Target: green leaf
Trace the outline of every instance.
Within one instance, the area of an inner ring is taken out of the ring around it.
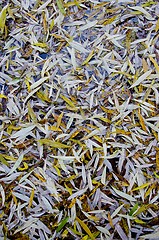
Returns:
[[[66,15],[66,12],[63,6],[62,1],[63,0],[56,0],[58,7],[60,11],[63,15]]]
[[[129,216],[132,216],[136,210],[137,210],[139,205],[138,204],[137,202],[132,208],[129,213]]]
[[[57,233],[61,231],[61,229],[65,226],[68,221],[69,217],[67,217],[63,219],[59,224],[57,229],[56,230]]]

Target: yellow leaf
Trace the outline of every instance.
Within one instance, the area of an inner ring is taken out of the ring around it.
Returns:
[[[158,141],[158,133],[152,129],[151,130],[156,140]]]
[[[50,30],[51,32],[55,24],[54,21],[54,20],[53,18],[50,24],[50,28],[49,26]]]
[[[15,20],[14,14],[12,9],[8,6],[7,10],[10,18],[13,18],[11,19]]]
[[[61,234],[62,239],[67,239],[68,234],[68,230],[66,228]]]
[[[19,167],[18,169],[19,171],[23,171],[28,169],[28,164],[25,162],[23,162],[24,167]]]
[[[71,2],[70,1],[68,2],[63,4],[63,6],[67,8],[73,6],[77,5],[75,6],[77,6],[81,3],[86,1],[84,0],[78,0],[78,2],[75,0]]]
[[[10,134],[11,134],[14,129],[16,131],[21,129],[21,127],[17,127],[13,125],[9,125],[7,129],[7,133]]]
[[[128,221],[124,218],[122,218],[121,223],[123,227],[123,230],[125,230],[126,235],[129,235],[129,230]]]
[[[0,215],[0,219],[2,219],[3,218],[5,214],[4,211],[1,211]]]
[[[89,237],[90,236],[86,235],[80,240],[87,240]]]
[[[44,144],[54,148],[68,148],[71,146],[68,146],[59,142],[54,141],[47,139],[41,139],[37,141],[42,145]]]
[[[155,31],[158,32],[159,28],[159,19],[158,19],[156,24]]]
[[[25,81],[26,86],[29,93],[31,91],[30,87],[30,83],[28,78],[26,78]]]
[[[132,31],[130,28],[126,33],[126,47],[129,52],[130,49],[130,45],[131,41]]]
[[[147,131],[146,125],[145,124],[144,119],[140,113],[140,109],[138,112],[139,121],[141,126],[144,131]]]
[[[93,235],[88,227],[84,222],[85,221],[81,221],[77,216],[76,219],[81,226],[84,230],[89,236],[92,240],[96,240],[95,239]]]
[[[107,2],[103,2],[96,4],[94,7],[94,9],[102,9],[104,6],[110,4]]]
[[[111,227],[114,228],[114,225],[109,211],[108,214],[108,220]]]
[[[37,22],[36,16],[35,18],[32,14],[31,14],[27,12],[26,14]]]
[[[94,136],[92,137],[100,143],[103,143],[102,137],[101,139],[99,136]]]
[[[159,67],[157,63],[153,57],[152,56],[148,57],[150,58],[150,60],[153,64],[156,69],[156,70],[159,74]]]
[[[2,10],[0,13],[0,29],[2,34],[3,34],[5,26],[6,18],[6,13],[8,6],[7,4]]]
[[[123,130],[124,129],[119,129],[117,127],[115,133],[120,134],[127,135],[131,135],[131,132]]]
[[[59,168],[55,165],[54,164],[54,168],[55,168],[58,175],[59,176],[61,176],[61,173]]]
[[[33,122],[37,122],[37,118],[31,106],[30,107],[30,103],[28,103],[28,113],[33,121]]]
[[[73,175],[67,178],[65,178],[65,181],[71,182],[70,181],[75,179],[77,176],[78,175]]]
[[[82,66],[85,65],[90,61],[94,54],[94,48],[89,54],[88,56],[82,64]]]
[[[61,129],[56,127],[57,126],[49,126],[49,130],[60,132],[62,132],[62,130]]]
[[[63,111],[58,117],[57,122],[57,128],[59,128],[60,127],[63,115]]]
[[[1,154],[4,158],[8,160],[15,161],[18,159],[16,158],[15,158],[12,156],[10,156],[6,154]]]
[[[119,74],[124,75],[131,79],[135,78],[133,77],[135,76],[128,73],[129,72],[117,71],[116,74]]]
[[[58,41],[60,41],[64,40],[61,35],[60,35],[54,33],[50,34],[55,38],[60,40]]]
[[[18,202],[16,196],[15,196],[13,191],[11,191],[12,196],[16,206],[17,206]]]
[[[5,165],[8,166],[9,164],[5,159],[1,153],[0,156],[0,162]]]
[[[138,212],[135,212],[134,216],[136,216],[142,213],[151,207],[151,205],[149,204],[144,204],[146,205],[142,205],[137,211]]]
[[[34,172],[34,174],[40,181],[45,182],[47,181],[39,174]]]
[[[144,72],[147,72],[149,69],[148,65],[145,59],[143,57],[142,62]]]
[[[51,101],[47,94],[43,93],[42,91],[38,91],[36,94],[38,98],[45,102],[46,101],[47,102],[51,102]]]
[[[97,184],[99,186],[102,184],[94,179],[92,181],[93,184]]]
[[[159,175],[155,172],[154,173],[155,177],[159,179]]]
[[[68,105],[74,109],[77,109],[72,101],[68,98],[66,96],[60,95],[60,96]]]
[[[0,94],[0,98],[4,98],[7,99],[7,96],[3,95],[5,94]]]
[[[156,149],[156,169],[159,170],[159,147],[154,148]]]
[[[153,189],[155,189],[156,185],[156,183],[153,183],[148,189],[145,193],[144,197],[145,199],[148,195],[149,196]]]
[[[135,219],[135,222],[139,224],[143,224],[141,225],[146,224],[148,224],[143,221],[139,219]]]
[[[70,137],[71,138],[75,138],[80,132],[80,130],[77,130],[73,133],[72,134]]]
[[[68,208],[72,208],[75,204],[76,202],[76,198],[74,198],[74,200],[73,198],[71,202],[68,207]]]
[[[105,19],[98,22],[98,24],[105,25],[111,24],[117,17],[119,15],[115,14],[114,16],[105,20]]]
[[[68,191],[71,196],[72,194],[72,188],[69,188],[65,182],[64,184],[65,186],[67,191]]]
[[[30,208],[32,205],[33,200],[35,191],[33,190],[35,189],[32,189],[29,201],[29,203],[28,207]]]
[[[43,17],[43,24],[44,32],[47,33],[47,26],[46,13],[44,11],[42,15]]]
[[[100,117],[99,118],[99,119],[106,123],[111,123],[111,122],[108,118]]]
[[[100,106],[103,111],[107,113],[112,114],[114,113],[114,110],[105,108],[106,107]]]
[[[100,220],[99,217],[93,216],[85,212],[83,212],[88,219],[93,221],[96,222]]]
[[[135,191],[145,188],[151,184],[151,182],[148,182],[150,183],[146,183],[141,185],[140,186],[133,189],[131,190],[134,191]]]
[[[35,46],[37,46],[42,48],[46,48],[47,46],[47,44],[46,43],[38,42],[33,44]]]
[[[146,2],[141,5],[141,6],[145,8],[146,7],[150,7],[152,5],[156,4],[158,2],[154,1],[150,1],[150,0]]]

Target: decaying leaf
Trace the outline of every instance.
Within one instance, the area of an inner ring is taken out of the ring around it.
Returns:
[[[159,8],[158,1],[132,0],[105,1],[95,0],[48,0],[44,1],[24,0],[1,1],[0,8],[0,210],[0,239],[80,239],[84,240],[127,239],[157,239],[158,213],[159,145],[159,113],[158,109],[159,101],[159,40],[158,36],[159,24]]]

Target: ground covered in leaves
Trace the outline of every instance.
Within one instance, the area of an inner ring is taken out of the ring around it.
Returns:
[[[0,233],[1,239],[73,239],[78,240],[123,239],[159,239],[159,189],[158,185],[159,177],[159,112],[158,108],[159,102],[159,6],[158,1],[132,1],[120,0],[116,1],[84,0],[50,0],[46,1],[24,0],[8,0],[0,2]]]

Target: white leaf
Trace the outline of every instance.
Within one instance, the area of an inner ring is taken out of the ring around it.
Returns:
[[[103,172],[101,178],[101,182],[104,186],[106,183],[106,165],[103,170]]]
[[[91,178],[91,174],[89,170],[87,176],[89,190],[92,191],[93,187]]]
[[[130,201],[136,201],[136,199],[130,195],[116,189],[117,188],[112,187],[114,191],[115,191],[117,195],[121,196],[121,197],[126,199]]]
[[[35,125],[33,125],[28,127],[27,127],[20,130],[15,133],[10,137],[13,138],[18,138],[22,139],[26,137],[26,136],[30,134],[31,130],[33,130],[35,127]]]
[[[52,179],[51,181],[51,178],[47,178],[47,182],[45,184],[46,187],[58,202],[59,200],[59,198],[57,190],[55,185]]]
[[[126,235],[123,230],[119,224],[118,222],[115,226],[115,228],[119,235],[122,240],[128,240],[127,236]]]
[[[39,87],[33,90],[33,91],[29,93],[24,102],[24,104],[27,102],[30,97],[34,95],[34,93],[35,93],[41,88]]]
[[[111,218],[114,218],[120,211],[124,205],[123,203],[121,206],[120,206],[112,213]]]
[[[83,26],[82,25],[79,29],[79,31],[83,31],[94,26],[95,26],[98,21],[96,19],[95,21],[89,22]]]
[[[149,20],[153,20],[152,16],[142,7],[140,6],[135,6],[131,7],[128,7],[136,11],[139,11],[144,14],[147,19]]]
[[[148,240],[146,239],[158,240],[159,238],[159,230],[158,232],[154,232],[150,234],[143,235],[139,238],[142,239]]]
[[[26,202],[29,203],[30,198],[26,196],[23,194],[21,194],[17,192],[13,192],[13,195],[18,198],[21,199],[21,200]]]
[[[82,163],[82,178],[85,185],[86,183],[86,173],[84,165]]]
[[[15,234],[18,232],[22,231],[22,230],[27,228],[28,227],[32,226],[33,224],[34,223],[38,221],[38,218],[34,218],[30,217],[32,218],[30,219],[23,224],[25,225],[23,225],[17,229],[14,233]]]
[[[88,187],[85,188],[80,190],[71,195],[68,199],[68,201],[77,197],[77,196],[81,196],[82,195],[87,191]]]
[[[13,167],[8,174],[9,175],[15,171],[20,165],[23,159],[23,154],[21,154],[18,159],[15,163]]]
[[[44,77],[42,78],[31,85],[30,90],[31,88],[31,90],[36,88],[40,86],[38,85],[40,85],[46,81],[46,79],[47,81],[49,77]]]
[[[36,11],[38,11],[38,12],[44,9],[46,9],[47,5],[53,0],[47,0],[49,1],[43,2],[45,3],[41,5]]]
[[[1,197],[2,201],[2,208],[4,206],[5,200],[5,192],[2,185],[0,183],[0,191],[2,198]]]
[[[135,82],[130,88],[136,87],[138,85],[142,82],[151,74],[152,70],[150,70],[146,72],[137,79],[139,80],[135,81]]]
[[[104,227],[98,226],[95,227],[99,230],[99,231],[105,233],[103,234],[108,234],[106,235],[111,236],[110,232]]]
[[[43,196],[41,196],[43,202],[47,209],[50,213],[53,213],[53,209],[51,205],[47,199]]]
[[[74,48],[80,52],[84,53],[88,53],[89,51],[83,47],[80,43],[73,41],[69,43],[72,48]]]

